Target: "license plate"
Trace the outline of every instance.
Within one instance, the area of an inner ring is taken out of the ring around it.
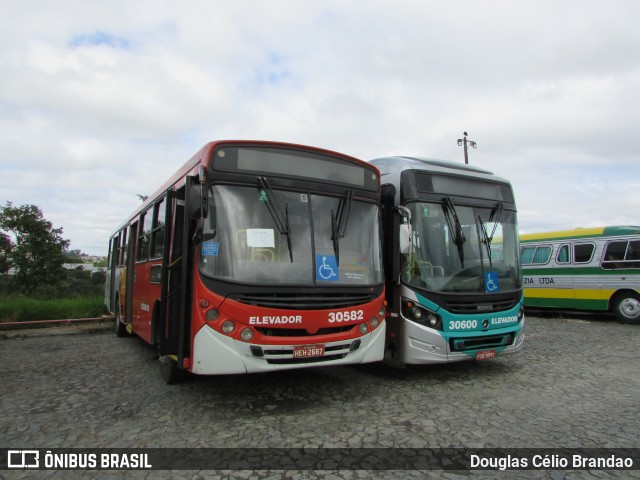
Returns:
[[[294,346],[293,353],[293,358],[303,358],[323,356],[325,350],[325,346],[321,344],[319,345],[312,345],[298,346]]]
[[[477,361],[481,361],[490,359],[494,358],[498,355],[497,354],[495,350],[487,350],[483,351],[480,351],[476,353],[476,359]]]

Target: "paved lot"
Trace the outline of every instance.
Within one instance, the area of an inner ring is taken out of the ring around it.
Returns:
[[[163,383],[153,351],[137,338],[118,339],[110,330],[70,335],[47,335],[43,332],[0,340],[0,433],[6,448],[101,447],[432,447],[520,447],[524,448],[597,447],[639,448],[640,424],[638,409],[640,394],[640,329],[600,317],[528,317],[526,344],[522,353],[479,363],[465,363],[394,370],[380,365],[310,369],[248,376],[196,377],[183,384],[168,386]],[[372,478],[495,478],[499,472],[373,472],[369,471],[311,472],[298,471],[246,472],[137,472],[126,475],[131,478]],[[640,478],[640,470],[629,472],[508,471],[502,478]],[[86,478],[79,472],[30,472],[0,471],[0,478]],[[122,478],[124,472],[92,472],[92,477]]]

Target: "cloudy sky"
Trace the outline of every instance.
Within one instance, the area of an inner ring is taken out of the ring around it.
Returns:
[[[206,142],[216,139],[263,139],[308,144],[346,153],[365,160],[386,155],[416,155],[464,162],[463,151],[456,141],[466,130],[479,147],[470,151],[470,162],[512,180],[515,189],[522,232],[614,224],[640,224],[640,113],[640,2],[612,0],[504,0],[355,0],[183,1],[3,0],[0,9],[0,203],[36,204],[71,243],[70,248],[105,255],[109,235],[140,202],[135,195],[151,193]]]

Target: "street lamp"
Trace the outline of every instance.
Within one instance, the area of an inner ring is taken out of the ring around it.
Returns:
[[[464,134],[464,138],[462,139],[458,139],[457,142],[458,146],[460,146],[464,145],[464,150],[465,164],[468,164],[468,145],[475,149],[477,146],[476,142],[467,139],[467,132],[463,132]]]

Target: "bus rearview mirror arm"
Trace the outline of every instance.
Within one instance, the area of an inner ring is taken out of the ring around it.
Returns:
[[[208,201],[204,184],[206,181],[206,171],[203,166],[200,166],[198,170],[198,177],[192,177],[192,182],[188,190],[189,200],[189,213],[191,219],[207,218],[208,214]]]

